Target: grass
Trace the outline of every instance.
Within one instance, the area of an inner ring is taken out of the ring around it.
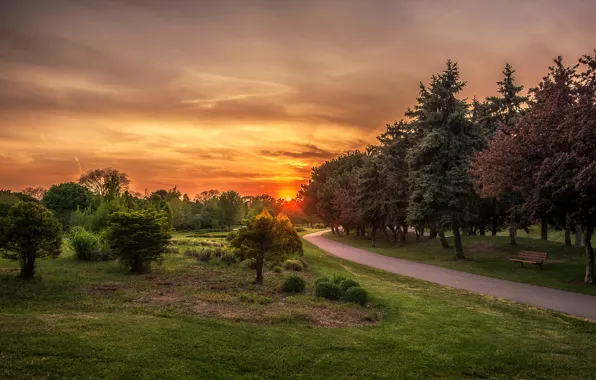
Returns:
[[[325,235],[330,239],[383,255],[416,261],[462,271],[498,278],[576,292],[596,295],[596,286],[587,285],[583,282],[585,270],[585,259],[584,248],[568,247],[559,242],[550,241],[518,236],[517,241],[518,245],[514,247],[509,244],[509,238],[504,236],[462,236],[466,260],[456,261],[454,251],[450,249],[442,249],[437,240],[423,237],[416,243],[414,233],[408,234],[408,242],[404,244],[396,244],[386,241],[383,235],[377,239],[376,248],[371,248],[370,240],[352,235],[338,237],[330,233]],[[520,264],[508,260],[522,250],[547,252],[549,256],[542,271],[538,265],[526,265],[523,269]],[[448,241],[453,247],[453,240],[449,236]]]
[[[238,322],[228,316],[205,315],[195,312],[194,306],[207,300],[240,305],[249,311],[262,312],[278,304],[283,296],[276,289],[282,276],[267,272],[263,288],[249,284],[253,273],[213,264],[202,265],[195,260],[178,254],[168,254],[163,264],[148,275],[136,276],[123,273],[115,263],[82,263],[67,255],[56,260],[39,261],[40,279],[27,283],[16,278],[14,273],[0,271],[0,379],[126,379],[130,378],[149,379],[362,379],[462,379],[469,378],[522,379],[591,379],[596,370],[593,353],[596,349],[596,324],[546,311],[439,286],[371,269],[335,258],[305,242],[305,256],[309,263],[308,286],[311,292],[314,276],[341,274],[356,280],[371,294],[373,308],[337,305],[306,295],[285,297],[285,303],[296,304],[300,308],[278,318]],[[352,310],[383,311],[382,323],[364,323],[355,327],[330,328],[312,323],[310,312],[320,307],[348,312]],[[174,302],[155,301],[156,296],[165,299],[174,294],[178,297]],[[15,263],[0,260],[0,268],[13,268]]]

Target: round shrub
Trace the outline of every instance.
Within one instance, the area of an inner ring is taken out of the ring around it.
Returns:
[[[302,264],[299,260],[286,260],[283,264],[283,268],[286,270],[291,271],[295,271],[299,272],[303,271],[304,268]]]
[[[276,273],[280,273],[284,270],[283,269],[281,266],[277,265],[278,266],[273,267],[273,271]]]
[[[296,275],[290,275],[284,280],[283,285],[283,290],[284,292],[293,293],[299,293],[305,290],[306,284],[305,280],[300,276]]]
[[[344,299],[349,302],[357,303],[364,306],[366,303],[368,299],[368,293],[363,289],[359,287],[351,287],[345,292],[344,297]]]
[[[357,281],[350,279],[349,279],[342,281],[339,285],[340,289],[344,292],[346,292],[349,288],[354,287],[360,287],[360,285]]]
[[[315,292],[316,296],[325,298],[331,300],[339,300],[341,292],[339,286],[333,283],[329,282],[321,282],[315,287]]]
[[[198,260],[202,262],[208,262],[211,260],[212,256],[210,250],[203,250],[198,256]]]
[[[339,274],[334,274],[332,281],[334,283],[338,285],[343,281],[348,279],[344,276]]]
[[[241,268],[246,269],[255,270],[256,268],[256,259],[252,258],[250,258],[241,262],[240,265]]]
[[[331,281],[328,276],[321,276],[323,277],[318,277],[315,281],[315,286],[319,284],[319,283],[326,282],[331,282]]]

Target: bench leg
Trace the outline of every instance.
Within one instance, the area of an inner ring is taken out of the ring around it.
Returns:
[[[539,263],[539,265],[541,269],[542,271],[543,269],[542,263]]]
[[[521,267],[523,268],[524,266],[523,262],[520,262]]]

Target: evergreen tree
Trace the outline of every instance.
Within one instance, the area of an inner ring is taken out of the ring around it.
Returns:
[[[407,113],[422,136],[408,152],[408,162],[410,166],[409,180],[411,192],[408,210],[408,220],[413,224],[420,223],[428,219],[433,219],[441,231],[451,227],[455,238],[456,258],[460,259],[464,257],[461,235],[461,229],[471,217],[471,207],[474,195],[472,180],[469,170],[469,164],[474,151],[480,147],[482,140],[477,127],[468,119],[468,107],[466,100],[456,98],[466,84],[460,80],[458,64],[448,60],[444,72],[433,75],[428,91],[421,85],[421,96],[415,109]]]

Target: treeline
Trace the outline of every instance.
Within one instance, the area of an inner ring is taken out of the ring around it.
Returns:
[[[596,55],[581,56],[578,65],[566,66],[559,56],[538,85],[524,94],[524,87],[515,82],[515,70],[508,63],[503,70],[503,79],[497,83],[497,95],[481,100],[475,98],[470,102],[459,95],[466,83],[461,80],[458,64],[448,60],[445,70],[432,76],[429,85],[421,84],[415,106],[407,111],[403,120],[387,126],[377,145],[367,147],[365,152],[349,152],[312,169],[309,184],[302,187],[299,195],[306,215],[316,214],[332,227],[333,233],[340,234],[339,225],[347,233],[365,234],[370,228],[373,247],[379,231],[392,233],[395,241],[405,242],[410,227],[414,228],[418,237],[426,230],[446,248],[450,248],[444,233],[449,230],[453,233],[456,259],[464,258],[462,235],[487,234],[509,229],[510,241],[515,246],[517,230],[541,224],[542,238],[547,239],[548,226],[566,231],[565,244],[572,245],[572,234],[576,234],[576,244],[581,245],[581,234],[587,253],[585,283],[594,283],[594,253],[591,245],[596,213]]]
[[[200,229],[216,231],[230,230],[232,226],[240,224],[244,218],[250,219],[265,210],[274,216],[284,212],[294,224],[313,223],[316,219],[306,217],[296,200],[289,201],[278,199],[266,194],[255,196],[242,196],[234,190],[222,192],[218,190],[207,190],[195,195],[192,200],[188,194],[182,194],[176,186],[170,189],[161,189],[151,192],[146,191],[144,195],[130,191],[129,187],[131,182],[127,174],[115,169],[107,168],[91,170],[81,175],[77,182],[67,182],[51,186],[48,190],[41,188],[26,188],[20,192],[0,191],[0,217],[7,215],[9,208],[20,200],[39,202],[48,208],[60,221],[65,232],[74,227],[83,227],[87,230],[97,232],[106,228],[109,216],[115,212],[123,209],[132,210],[151,209],[164,212],[172,229],[180,231],[195,231]]]

